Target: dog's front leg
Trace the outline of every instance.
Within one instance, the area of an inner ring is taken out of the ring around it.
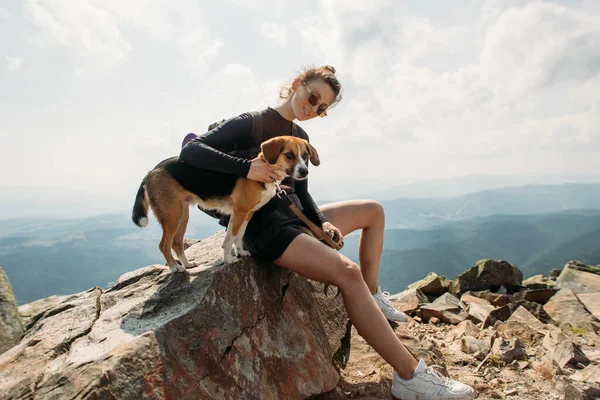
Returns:
[[[234,206],[234,209],[228,225],[226,238],[223,244],[224,256],[224,261],[226,264],[230,264],[235,260],[231,255],[232,245],[237,255],[247,255],[242,246],[237,247],[237,244],[241,239],[240,233],[243,235],[242,226],[245,231],[246,219],[248,213]]]
[[[250,219],[252,218],[253,212],[250,212],[246,217],[243,222],[237,235],[236,234],[236,239],[234,243],[234,248],[236,252],[240,256],[250,256],[251,254],[250,252],[244,249],[243,244],[243,238],[245,234],[246,229]]]
[[[238,259],[232,256],[232,246],[234,242],[235,238],[232,234],[233,226],[233,215],[232,215],[227,226],[226,235],[222,245],[223,253],[223,262],[226,264],[231,264]]]

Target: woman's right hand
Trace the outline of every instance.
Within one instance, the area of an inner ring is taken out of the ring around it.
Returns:
[[[276,165],[269,164],[262,158],[257,157],[251,161],[251,165],[247,177],[249,179],[261,182],[268,183],[281,180],[287,175],[283,169]]]

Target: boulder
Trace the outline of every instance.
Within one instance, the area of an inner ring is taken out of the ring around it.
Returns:
[[[556,282],[556,288],[563,289],[571,289],[576,294],[583,293],[600,292],[600,270],[595,267],[585,265],[576,261],[571,261],[564,267]]]
[[[543,306],[545,310],[559,326],[568,323],[574,327],[582,329],[587,332],[594,332],[598,331],[598,323],[595,317],[588,312],[571,289],[561,289],[550,301]]]
[[[470,269],[457,276],[450,287],[449,291],[453,294],[463,293],[467,291],[482,291],[488,289],[495,292],[503,286],[510,291],[515,291],[522,286],[522,272],[516,267],[506,261],[498,261],[487,259],[479,261]]]
[[[189,270],[189,274],[171,273],[162,265],[143,268],[124,275],[116,284],[104,291],[98,287],[69,297],[55,307],[44,312],[19,343],[0,357],[0,399],[25,398],[47,399],[102,398],[137,399],[192,398],[213,399],[270,398],[302,399],[334,389],[340,377],[332,361],[346,333],[347,319],[341,297],[330,299],[324,297],[323,287],[285,269],[247,257],[230,266],[213,265],[221,258],[222,232],[186,250],[187,259],[202,265]]]
[[[437,297],[447,292],[452,282],[443,276],[439,276],[434,272],[430,272],[425,278],[419,281],[408,286],[408,289],[416,289],[420,290],[423,294],[432,296]]]
[[[24,330],[21,319],[19,315],[18,310],[12,289],[12,287],[3,269],[0,266],[0,355],[11,348],[19,342],[23,336]]]

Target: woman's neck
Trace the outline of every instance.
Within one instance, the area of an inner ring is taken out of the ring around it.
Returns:
[[[283,103],[273,107],[271,107],[275,110],[284,118],[289,121],[292,121],[296,119],[296,117],[293,111],[291,99],[292,98],[288,99]]]

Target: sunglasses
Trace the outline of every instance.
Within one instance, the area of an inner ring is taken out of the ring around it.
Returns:
[[[317,106],[320,96],[317,96],[308,86],[305,81],[302,81],[302,84],[305,88],[309,94],[308,99],[309,103],[313,106]],[[316,114],[321,117],[323,117],[327,116],[327,112],[326,111],[328,107],[326,104],[321,104],[316,110]]]

